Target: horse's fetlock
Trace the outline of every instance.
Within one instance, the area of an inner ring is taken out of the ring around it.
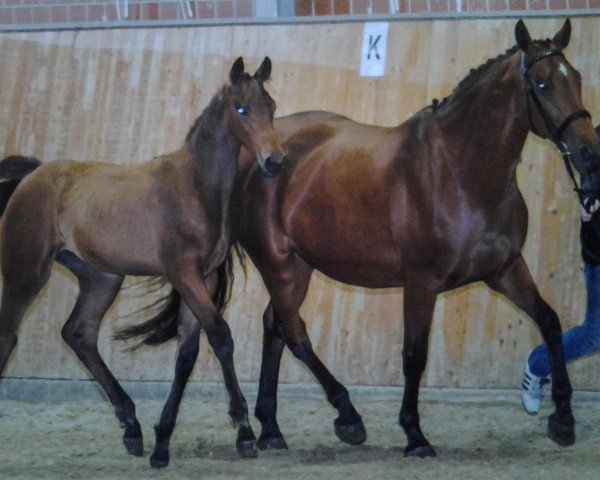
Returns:
[[[417,414],[405,411],[401,411],[399,417],[399,425],[405,429],[410,428],[414,425],[419,423],[419,415]]]
[[[114,406],[115,413],[120,422],[126,425],[136,421],[136,412],[135,405],[132,400],[128,400]]]
[[[328,398],[329,402],[338,410],[346,406],[350,401],[349,393],[347,389],[340,384],[340,388],[333,394]]]
[[[174,424],[170,425],[165,425],[161,423],[156,423],[154,427],[157,442],[159,442],[168,448],[169,440],[171,436],[174,429]]]

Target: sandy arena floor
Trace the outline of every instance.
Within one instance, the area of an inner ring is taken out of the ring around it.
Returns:
[[[154,443],[152,426],[162,408],[162,400],[137,400],[137,411],[145,436],[145,452],[142,458],[129,457],[121,443],[121,432],[108,403],[100,399],[38,403],[4,400],[0,401],[0,479],[173,479],[201,478],[220,479],[373,479],[377,478],[440,479],[596,479],[600,478],[600,405],[594,401],[574,402],[574,411],[577,421],[577,443],[573,447],[561,448],[546,438],[546,420],[552,409],[548,403],[537,417],[526,415],[517,401],[457,403],[424,400],[421,404],[422,428],[439,454],[435,459],[405,459],[402,453],[406,438],[397,423],[399,401],[359,398],[353,402],[364,418],[369,440],[362,446],[350,447],[338,441],[333,432],[334,411],[324,400],[281,398],[279,409],[280,425],[289,445],[289,450],[260,452],[256,460],[239,459],[235,451],[235,432],[228,421],[225,403],[215,398],[204,401],[186,398],[183,402],[177,427],[171,443],[171,465],[164,470],[150,469],[148,458]],[[258,433],[258,422],[254,419],[253,426]]]

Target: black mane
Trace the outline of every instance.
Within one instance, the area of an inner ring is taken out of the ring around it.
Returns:
[[[465,78],[462,79],[454,89],[451,94],[447,96],[441,101],[437,99],[433,99],[430,107],[434,110],[446,104],[446,103],[450,98],[459,94],[463,90],[467,88],[477,80],[492,66],[499,62],[503,61],[511,56],[520,49],[515,45],[494,58],[491,58],[476,68],[472,68]],[[545,48],[549,48],[551,44],[550,38],[545,40],[538,40],[534,42],[537,45]]]

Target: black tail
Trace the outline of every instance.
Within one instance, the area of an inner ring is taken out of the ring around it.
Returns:
[[[119,340],[125,340],[136,337],[143,337],[141,341],[131,348],[135,349],[143,345],[159,345],[177,336],[178,315],[181,302],[181,296],[175,289],[171,290],[160,303],[164,305],[156,315],[140,324],[121,329],[113,336]],[[230,249],[225,260],[217,269],[217,287],[212,299],[220,315],[222,315],[231,296],[231,288],[234,279],[233,268],[234,264],[232,250],[236,251],[237,255],[241,260],[241,252],[237,246]]]
[[[13,155],[0,160],[0,216],[4,214],[9,199],[23,178],[39,167],[43,163],[35,157],[27,157],[19,155]]]

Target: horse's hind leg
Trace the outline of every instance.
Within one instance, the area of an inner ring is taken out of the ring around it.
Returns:
[[[512,264],[496,278],[487,281],[488,286],[503,294],[532,318],[538,326],[549,351],[552,373],[552,397],[557,409],[548,419],[548,436],[561,446],[572,445],[575,441],[575,421],[572,414],[571,405],[572,388],[567,372],[562,341],[562,332],[558,316],[541,297],[523,257],[519,256],[516,261]]]
[[[143,455],[143,441],[141,429],[135,413],[135,405],[129,396],[118,383],[100,356],[97,345],[99,328],[106,312],[112,304],[120,289],[123,281],[123,276],[105,273],[96,270],[71,253],[63,251],[58,255],[57,260],[72,271],[78,279],[80,290],[78,298],[71,314],[61,332],[64,339],[101,387],[114,407],[116,416],[124,428],[123,441],[129,453],[138,456]]]
[[[16,283],[9,278],[5,278],[2,291],[2,300],[0,310],[0,375],[4,371],[10,356],[17,343],[17,333],[19,325],[29,306],[39,292],[45,282],[40,282],[35,284],[29,283]]]
[[[331,373],[318,357],[314,351],[306,330],[306,325],[299,313],[299,309],[306,295],[312,270],[291,253],[284,263],[267,275],[268,268],[261,269],[267,288],[271,297],[271,304],[265,313],[265,331],[263,355],[259,393],[256,406],[256,415],[261,422],[263,429],[261,436],[263,447],[276,447],[278,443],[284,446],[283,436],[279,440],[276,418],[276,400],[277,380],[281,355],[280,339],[285,339],[286,344],[293,354],[307,366],[322,386],[330,403],[340,413],[334,422],[334,431],[340,440],[351,445],[357,445],[366,441],[366,433],[362,419],[352,404],[347,390]]]
[[[2,270],[3,276],[2,297],[0,309],[0,375],[4,372],[7,362],[17,342],[17,333],[19,325],[28,308],[50,277],[53,260],[54,256],[49,246],[39,245],[32,240],[25,248],[20,248],[23,242],[21,232],[15,230],[8,233],[5,228],[2,249]],[[40,244],[42,236],[41,232],[38,238]]]
[[[199,348],[200,325],[186,305],[182,302],[178,318],[178,343],[175,376],[170,393],[161,414],[159,422],[155,425],[156,441],[155,447],[150,459],[151,466],[155,468],[166,467],[169,463],[169,444],[171,436],[174,430],[180,403],[188,380],[197,359]]]

